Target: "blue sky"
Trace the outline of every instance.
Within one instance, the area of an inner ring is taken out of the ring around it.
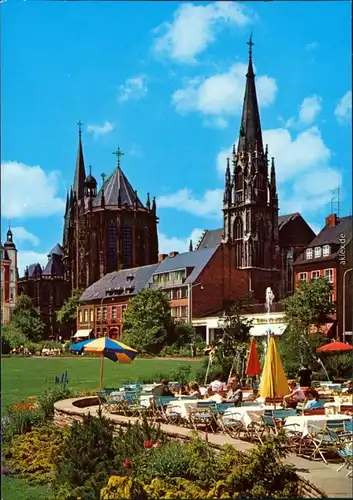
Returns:
[[[102,172],[109,174],[115,167],[113,152],[118,146],[125,152],[121,167],[144,202],[148,191],[157,198],[161,251],[186,250],[191,235],[196,243],[203,229],[220,227],[222,223],[221,203],[224,179],[225,159],[233,142],[237,140],[248,52],[246,43],[252,31],[255,45],[253,50],[263,131],[271,156],[275,156],[279,189],[280,213],[300,212],[316,230],[322,226],[325,217],[330,211],[331,189],[341,185],[341,215],[351,214],[351,21],[350,2],[249,2],[245,3],[215,2],[41,2],[6,0],[2,5],[2,240],[10,218],[19,252],[20,269],[35,260],[45,263],[47,251],[62,237],[64,199],[73,179],[77,145],[77,121],[84,122],[83,142],[86,165],[91,164],[93,173],[99,180]]]

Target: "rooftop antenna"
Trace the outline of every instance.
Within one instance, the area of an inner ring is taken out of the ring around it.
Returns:
[[[340,189],[339,185],[336,189],[332,190],[331,191],[332,195],[333,195],[331,199],[331,214],[336,212],[338,219],[340,215]]]

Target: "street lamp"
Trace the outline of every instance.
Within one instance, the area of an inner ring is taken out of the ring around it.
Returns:
[[[345,312],[346,312],[345,303],[345,283],[346,275],[350,272],[351,272],[353,268],[350,268],[346,270],[343,275],[343,342],[345,342],[346,321],[346,317]]]
[[[189,311],[188,309],[189,315],[189,324],[193,325],[192,324],[192,289],[195,287],[200,286],[200,288],[202,291],[204,287],[202,283],[196,283],[194,284],[189,284],[188,287],[189,306]]]

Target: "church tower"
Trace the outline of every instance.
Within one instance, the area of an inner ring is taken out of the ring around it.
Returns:
[[[250,36],[249,45],[249,59],[244,100],[238,144],[237,148],[233,144],[232,159],[227,159],[223,205],[224,223],[224,235],[223,242],[232,246],[235,252],[235,267],[249,270],[249,287],[259,299],[264,298],[265,289],[269,286],[276,288],[279,278],[278,213],[278,202],[274,158],[270,162],[267,145],[264,150],[252,58],[252,49],[253,43]]]

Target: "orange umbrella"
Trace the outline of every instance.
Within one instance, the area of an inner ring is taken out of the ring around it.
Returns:
[[[256,345],[255,340],[256,339],[252,338],[250,348],[248,360],[247,359],[246,374],[248,376],[255,376],[260,375],[261,371],[260,365],[257,353]]]
[[[333,341],[333,342],[326,344],[323,346],[317,349],[317,352],[334,352],[351,351],[353,350],[353,346],[347,343],[345,343],[338,341]]]

